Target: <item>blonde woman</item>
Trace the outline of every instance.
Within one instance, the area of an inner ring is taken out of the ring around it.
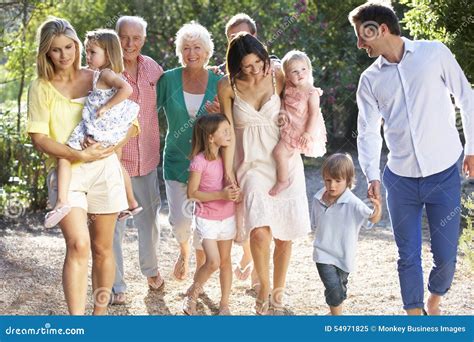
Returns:
[[[105,146],[111,146],[115,145],[124,138],[128,130],[137,118],[139,107],[135,102],[128,100],[132,92],[132,88],[120,75],[123,71],[122,53],[119,39],[115,31],[104,29],[87,32],[85,43],[87,64],[90,69],[94,70],[93,87],[87,98],[82,115],[83,120],[76,127],[67,141],[68,146],[78,150],[82,149],[83,142],[87,136]],[[71,175],[71,162],[61,157],[58,161],[57,172],[58,176],[58,199],[53,210],[46,215],[45,227],[50,228],[56,225],[71,210],[67,200],[67,196]],[[137,214],[142,210],[134,196],[130,178],[126,169],[122,167],[126,189],[128,205],[128,210],[121,212],[118,220],[123,220],[130,216]],[[121,148],[116,152],[121,156]]]
[[[69,136],[81,119],[85,99],[92,88],[94,72],[80,67],[81,43],[74,29],[67,20],[57,18],[52,18],[45,21],[38,30],[37,73],[39,77],[32,82],[29,90],[28,107],[28,132],[36,149],[48,155],[47,166],[49,170],[48,180],[49,202],[54,205],[57,200],[57,178],[55,170],[57,158],[67,159],[73,163],[71,179],[67,197],[71,210],[60,222],[60,227],[66,242],[66,252],[63,270],[63,287],[69,313],[75,315],[84,315],[87,299],[88,262],[90,250],[92,251],[92,284],[94,299],[93,315],[106,314],[114,276],[115,266],[112,246],[114,227],[118,212],[127,208],[125,189],[120,164],[114,150],[122,145],[127,139],[110,148],[103,148],[98,142],[82,150],[75,150],[65,144]],[[126,138],[133,134],[135,128],[130,128]]]

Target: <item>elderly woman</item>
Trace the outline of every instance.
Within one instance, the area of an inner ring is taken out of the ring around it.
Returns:
[[[81,151],[77,151],[64,144],[77,124],[81,121],[84,102],[89,92],[92,88],[93,72],[80,67],[81,55],[81,43],[70,23],[63,19],[53,18],[43,23],[39,29],[37,59],[37,70],[38,78],[32,82],[29,90],[28,105],[28,131],[36,149],[49,155],[47,166],[50,171],[48,177],[49,201],[53,206],[57,199],[57,185],[55,167],[57,158],[67,159],[74,163],[68,195],[68,200],[72,208],[68,215],[60,221],[60,227],[66,243],[66,253],[63,271],[63,286],[69,313],[75,315],[85,314],[87,287],[87,273],[89,254],[92,249],[92,285],[94,297],[94,314],[105,314],[114,278],[115,266],[112,246],[115,223],[118,212],[127,208],[127,203],[120,163],[114,150],[125,143],[126,139],[114,147],[103,149],[96,143]],[[128,136],[136,129],[131,127]]]
[[[221,77],[206,69],[209,60],[213,54],[214,45],[207,29],[195,22],[185,24],[176,34],[176,53],[182,66],[165,72],[160,79],[158,86],[158,105],[165,113],[168,126],[165,143],[163,168],[169,211],[169,221],[172,227],[174,235],[180,245],[180,253],[174,268],[174,276],[179,280],[184,280],[188,274],[190,253],[191,221],[190,203],[187,198],[187,188],[189,161],[188,157],[191,151],[191,140],[194,121],[200,116],[208,114],[209,104],[217,94],[217,82]],[[195,237],[193,245],[196,249],[196,270],[204,263],[205,257],[198,240]]]
[[[266,314],[270,306],[274,315],[284,314],[282,299],[291,252],[292,240],[305,235],[310,231],[310,225],[303,165],[300,154],[295,154],[290,161],[290,177],[293,181],[290,186],[275,197],[269,195],[267,190],[272,187],[276,177],[276,164],[272,156],[272,151],[279,139],[279,129],[277,123],[281,105],[280,96],[285,81],[281,70],[271,64],[267,51],[261,43],[250,34],[241,32],[230,42],[227,54],[227,65],[228,75],[219,82],[219,99],[222,110],[232,124],[235,132],[235,146],[227,147],[224,153],[226,174],[229,182],[237,181],[243,193],[243,200],[237,207],[238,230],[250,235],[250,245],[255,267],[260,283],[256,304],[256,314]],[[275,245],[273,256],[273,289],[270,304],[268,300],[271,288],[269,275],[270,247],[273,238]]]

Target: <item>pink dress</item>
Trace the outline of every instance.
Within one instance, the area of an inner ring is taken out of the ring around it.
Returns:
[[[296,149],[308,157],[318,157],[323,156],[326,152],[326,130],[323,117],[320,112],[313,132],[309,132],[312,138],[305,148],[299,143],[299,139],[306,130],[307,122],[309,118],[309,110],[308,101],[310,96],[315,93],[321,96],[323,91],[319,88],[312,87],[309,91],[304,92],[291,85],[287,82],[285,87],[285,91],[283,100],[282,111],[280,115],[280,140],[284,142],[288,149],[292,150]]]

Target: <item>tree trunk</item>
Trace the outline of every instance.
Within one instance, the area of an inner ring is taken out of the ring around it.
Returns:
[[[21,72],[19,89],[17,99],[17,133],[19,134],[21,130],[21,103],[23,92],[26,74],[26,60],[24,49],[22,45],[21,56]],[[28,1],[24,0],[22,3],[23,6],[22,11],[23,12],[22,19],[22,41],[24,42],[26,41],[26,37],[28,21]]]

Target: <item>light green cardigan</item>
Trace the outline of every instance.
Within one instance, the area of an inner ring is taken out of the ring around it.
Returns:
[[[189,166],[190,162],[189,157],[191,150],[192,131],[195,119],[190,117],[186,108],[183,91],[182,80],[182,72],[183,68],[179,67],[165,72],[161,77],[157,86],[159,112],[165,112],[168,128],[165,140],[163,166],[163,175],[165,180],[174,180],[183,183],[187,183],[189,174]],[[217,93],[217,84],[222,76],[215,75],[212,71],[208,71],[209,75],[205,95],[198,112],[196,118],[207,114],[205,107],[206,100],[212,102]]]

